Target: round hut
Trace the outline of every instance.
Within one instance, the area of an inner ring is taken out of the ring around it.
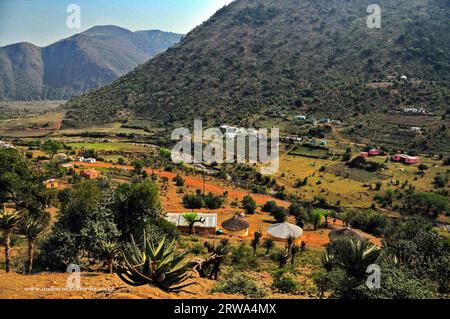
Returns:
[[[234,217],[230,219],[225,221],[221,224],[223,229],[224,229],[226,234],[233,236],[245,237],[248,236],[249,232],[249,223],[237,215],[234,216]]]
[[[267,232],[270,238],[276,241],[286,242],[289,237],[294,237],[295,241],[293,242],[297,243],[299,242],[301,237],[303,234],[303,229],[296,225],[286,222],[277,224],[270,226],[267,230]]]
[[[330,241],[334,242],[335,241],[341,239],[348,239],[353,238],[361,240],[365,239],[366,238],[354,230],[348,227],[346,228],[342,228],[333,230],[328,234]]]

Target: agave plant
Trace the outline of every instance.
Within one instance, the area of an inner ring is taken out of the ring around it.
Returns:
[[[188,273],[197,263],[191,261],[185,262],[185,253],[178,255],[174,252],[174,247],[175,241],[167,242],[165,237],[155,246],[146,236],[144,232],[143,248],[142,252],[134,242],[134,238],[132,236],[131,250],[124,250],[124,259],[126,267],[118,271],[118,276],[126,283],[133,286],[141,286],[149,284],[153,284],[162,289],[169,292],[179,292],[184,288],[195,283],[185,283],[190,277]]]
[[[289,251],[288,251],[284,249],[279,249],[275,254],[275,260],[278,262],[279,266],[280,269],[284,267],[288,260],[289,256]]]
[[[117,241],[111,241],[107,240],[105,241],[101,241],[100,244],[101,254],[105,261],[108,269],[108,271],[111,275],[113,272],[114,264],[120,252],[120,249],[118,244]]]
[[[6,273],[9,273],[11,268],[11,257],[10,253],[11,247],[11,235],[13,230],[17,229],[22,218],[21,213],[15,210],[3,208],[0,212],[0,228],[3,232],[5,244],[5,269]]]
[[[327,250],[326,254],[321,258],[322,267],[323,266],[327,272],[329,272],[333,270],[333,269],[336,264],[336,256],[333,254],[335,253],[329,252]]]
[[[341,239],[335,242],[335,244],[332,250],[336,257],[337,265],[344,269],[349,275],[357,277],[364,277],[367,267],[372,264],[375,263],[379,256],[381,251],[378,247],[367,240],[363,240],[352,238],[350,239]]]

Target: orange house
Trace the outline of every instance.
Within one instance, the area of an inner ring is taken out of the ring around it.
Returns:
[[[57,189],[59,185],[59,182],[55,179],[50,179],[48,180],[47,180],[43,182],[44,186],[48,189]]]
[[[95,170],[84,170],[80,172],[80,175],[85,178],[90,180],[94,180],[98,178],[101,175],[100,172],[99,172]]]

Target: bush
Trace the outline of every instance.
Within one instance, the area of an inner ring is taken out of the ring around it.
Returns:
[[[274,280],[272,285],[272,289],[277,292],[290,294],[298,292],[300,288],[300,284],[296,281],[295,277],[291,275],[278,275],[280,276],[276,276]]]
[[[364,232],[376,235],[383,233],[388,224],[388,219],[385,215],[378,213],[374,211],[365,211],[353,215],[349,220],[349,224],[353,227],[364,231]]]
[[[285,207],[277,206],[272,213],[272,215],[277,223],[282,223],[286,221],[287,215]]]
[[[183,198],[183,204],[186,208],[191,209],[199,209],[204,207],[205,206],[205,202],[202,195],[197,195],[199,194],[194,195],[190,194],[186,194]]]
[[[233,274],[225,279],[225,281],[217,283],[212,290],[213,293],[218,292],[229,294],[240,294],[250,298],[263,298],[267,293],[257,285],[255,280],[247,276],[249,274],[239,273],[237,274]]]
[[[243,198],[242,203],[242,205],[248,214],[252,214],[255,213],[257,206],[255,201],[251,196],[247,195]]]
[[[209,209],[218,209],[222,206],[223,202],[223,198],[220,196],[216,196],[211,193],[209,193],[204,199],[206,207]]]
[[[262,209],[265,212],[272,213],[275,209],[277,206],[276,202],[274,201],[269,201],[265,203]]]
[[[176,175],[173,179],[173,182],[174,180],[176,186],[180,186],[178,187],[184,186],[184,180],[180,175]]]

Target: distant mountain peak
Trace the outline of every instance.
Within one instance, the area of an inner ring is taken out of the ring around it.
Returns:
[[[136,33],[124,28],[112,25],[94,26],[85,31],[61,40],[42,48],[26,42],[13,44],[0,48],[0,100],[17,100],[66,99],[107,84],[130,71],[155,55],[164,51],[174,44],[180,41],[182,35],[159,31],[156,36],[152,36],[153,30],[148,33]]]

